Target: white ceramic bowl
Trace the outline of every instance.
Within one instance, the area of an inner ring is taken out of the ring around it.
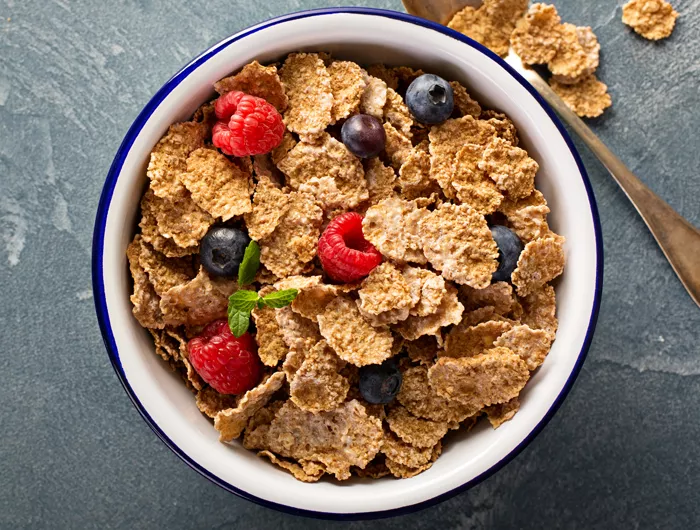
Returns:
[[[325,517],[356,518],[392,515],[435,503],[484,479],[508,462],[536,435],[560,405],[581,367],[595,326],[602,279],[602,245],[596,207],[589,182],[575,148],[552,111],[524,80],[484,47],[444,27],[400,13],[366,9],[344,8],[297,13],[266,22],[224,40],[191,62],[162,87],[137,118],[120,147],[107,178],[97,214],[93,251],[93,281],[97,312],[105,342],[117,374],[140,413],[160,438],[191,467],[226,489],[261,504],[296,513]],[[557,285],[559,329],[552,351],[523,391],[520,412],[510,421],[495,431],[485,424],[451,442],[431,469],[411,479],[353,480],[342,484],[328,480],[313,484],[302,483],[239,445],[224,445],[217,441],[218,433],[198,410],[192,396],[179,379],[168,371],[154,352],[150,336],[131,315],[130,280],[124,251],[133,235],[140,197],[146,185],[145,169],[150,151],[171,123],[187,119],[200,104],[213,96],[212,83],[253,60],[272,61],[298,50],[323,50],[365,64],[381,62],[397,65],[409,65],[461,81],[480,102],[505,112],[516,124],[525,148],[540,165],[536,184],[550,202],[552,229],[566,237],[567,268]]]

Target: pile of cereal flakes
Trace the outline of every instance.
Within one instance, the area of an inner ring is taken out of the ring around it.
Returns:
[[[613,103],[605,85],[596,77],[595,72],[599,64],[600,45],[592,29],[562,22],[555,6],[541,3],[532,4],[528,10],[528,0],[485,0],[479,8],[467,7],[457,13],[447,25],[452,28],[474,39],[503,57],[512,49],[526,65],[546,65],[551,74],[549,82],[551,87],[575,113],[582,117],[594,118],[599,116]],[[678,14],[666,0],[630,0],[623,8],[622,21],[642,36],[651,40],[658,40],[670,36]]]
[[[334,60],[327,53],[292,53],[277,65],[264,66],[255,61],[214,85],[219,95],[236,89],[265,99],[281,111],[286,129],[282,143],[269,154],[240,158],[228,157],[212,146],[213,101],[202,106],[189,121],[172,125],[153,150],[147,170],[149,185],[141,201],[140,229],[126,251],[134,283],[133,316],[152,334],[157,354],[181,375],[202,413],[212,419],[223,443],[241,438],[244,447],[266,457],[301,481],[315,482],[326,473],[342,481],[352,476],[409,478],[431,467],[454,429],[469,430],[484,416],[495,429],[517,414],[521,389],[548,354],[557,330],[555,291],[550,284],[564,269],[564,238],[549,230],[547,200],[534,186],[538,164],[520,146],[516,127],[503,113],[482,108],[461,83],[452,80],[456,108],[451,119],[431,127],[415,122],[402,97],[408,84],[423,72],[409,68],[374,65],[365,69],[352,62]],[[235,280],[211,277],[199,263],[198,249],[202,238],[214,223],[242,228],[259,244],[261,265],[253,285],[262,293],[294,287],[300,293],[288,307],[253,309],[258,356],[265,367],[261,383],[242,395],[222,395],[206,384],[190,364],[187,344],[206,324],[227,315],[227,299],[239,288]],[[348,210],[363,214],[363,234],[381,253],[384,261],[359,283],[341,285],[329,282],[317,258],[317,239],[331,219]],[[380,119],[386,132],[386,148],[378,157],[360,160],[338,140],[340,124],[358,111]],[[365,403],[358,388],[358,369],[391,358],[400,369],[404,380],[396,399],[387,406]],[[488,226],[494,221],[510,227],[525,244],[511,282],[491,282],[498,265],[498,250]]]

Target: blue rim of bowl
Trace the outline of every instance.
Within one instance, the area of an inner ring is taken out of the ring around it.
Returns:
[[[142,417],[161,440],[178,456],[193,469],[227,491],[263,506],[295,515],[324,519],[343,520],[377,519],[408,514],[440,503],[478,484],[502,468],[523,450],[541,431],[560,407],[576,380],[590,347],[600,308],[603,276],[603,244],[599,213],[590,181],[579,154],[562,123],[551,108],[530,84],[497,55],[479,43],[445,26],[404,13],[376,8],[339,7],[301,11],[274,18],[242,31],[220,42],[193,60],[167,81],[142,110],[128,131],[116,154],[108,173],[99,202],[94,229],[92,255],[92,278],[96,310],[101,332],[112,364],[122,385]],[[596,243],[596,285],[592,310],[584,342],[575,365],[566,383],[545,416],[523,440],[505,457],[485,472],[460,486],[433,498],[411,505],[383,511],[348,513],[340,513],[313,511],[280,504],[256,497],[229,484],[196,463],[169,438],[149,415],[131,387],[122,368],[107,309],[102,268],[106,220],[114,189],[124,162],[136,138],[154,111],[172,90],[203,63],[233,43],[258,31],[289,21],[332,14],[358,14],[390,18],[431,29],[462,42],[486,55],[499,64],[530,92],[550,117],[566,142],[582,176],[590,204]]]

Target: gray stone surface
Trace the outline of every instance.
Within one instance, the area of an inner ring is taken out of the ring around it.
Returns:
[[[90,247],[94,214],[107,167],[131,121],[160,85],[194,55],[226,36],[261,19],[304,8],[336,4],[319,0],[271,0],[266,2],[159,0],[0,0],[0,404],[0,528],[321,528],[341,526],[284,515],[233,497],[190,470],[153,435],[126,397],[109,364],[94,316],[90,277]],[[700,312],[686,295],[636,213],[599,164],[581,148],[599,202],[605,239],[605,290],[597,333],[588,360],[568,400],[548,427],[514,462],[479,486],[434,508],[382,522],[385,528],[691,528],[700,526],[700,420]],[[696,225],[700,224],[699,59],[700,1],[673,0],[682,15],[672,39],[656,44],[639,39],[620,23],[621,0],[555,1],[566,21],[593,26],[603,46],[601,77],[609,85],[616,104],[592,127],[646,182]],[[400,9],[398,0],[353,3]],[[356,522],[353,529],[373,525]]]

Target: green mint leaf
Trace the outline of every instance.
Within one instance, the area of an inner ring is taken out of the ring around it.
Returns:
[[[228,308],[228,312],[241,312],[250,314],[250,313],[258,304],[260,298],[257,292],[248,290],[238,290],[229,297]]]
[[[238,276],[238,282],[239,286],[243,287],[252,283],[260,266],[260,248],[257,242],[251,241],[246,248],[242,261],[239,267]]]
[[[236,338],[240,337],[248,330],[250,318],[250,312],[245,312],[237,311],[229,311],[228,316],[228,323],[232,333]]]
[[[281,308],[289,305],[296,297],[298,293],[298,289],[288,289],[284,290],[276,291],[267,295],[262,298],[263,303],[268,306],[274,308]]]

